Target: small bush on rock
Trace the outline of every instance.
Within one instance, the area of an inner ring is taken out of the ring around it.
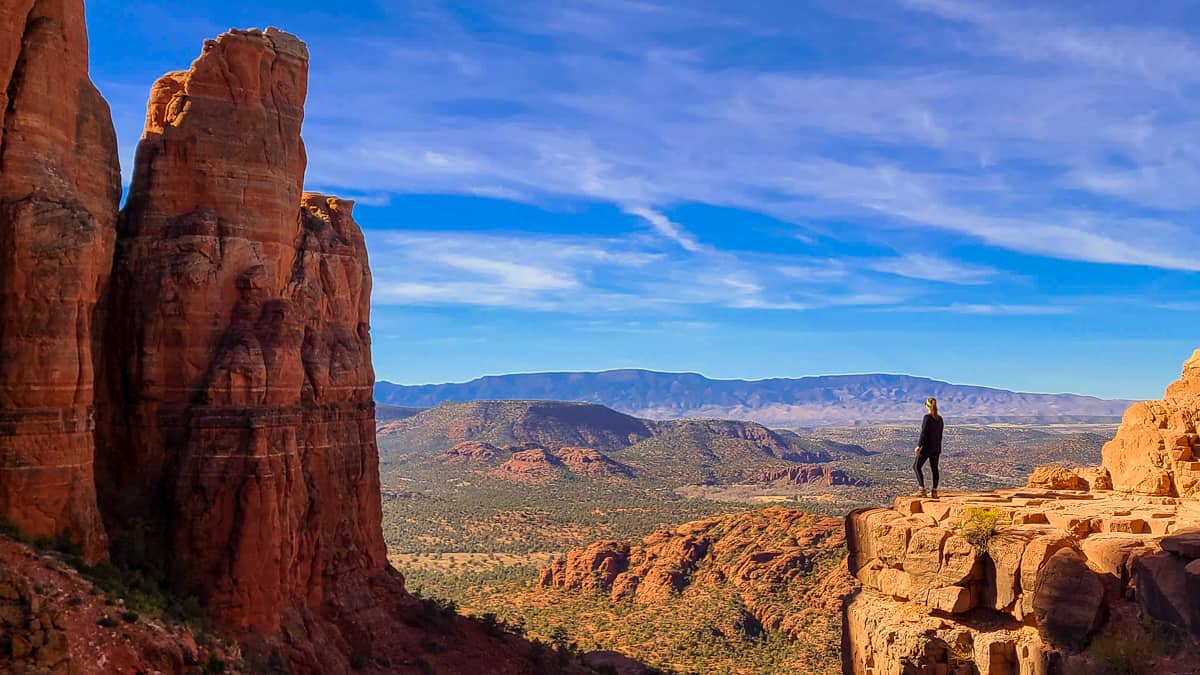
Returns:
[[[985,548],[993,535],[1008,525],[1008,520],[1003,512],[996,509],[974,507],[967,510],[959,524],[958,528],[959,534],[974,546],[981,549]]]

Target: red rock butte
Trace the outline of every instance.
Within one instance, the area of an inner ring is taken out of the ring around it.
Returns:
[[[408,672],[435,665],[444,672],[525,673],[544,665],[518,637],[488,638],[483,627],[460,618],[449,619],[460,642],[455,649],[429,654],[418,602],[405,592],[402,576],[388,565],[382,532],[369,325],[371,280],[365,243],[350,201],[303,191],[306,157],[300,133],[307,90],[308,52],[301,40],[277,29],[233,31],[207,42],[189,70],[169,73],[153,85],[126,206],[118,213],[121,190],[116,141],[107,105],[89,80],[83,4],[80,0],[15,0],[0,7],[0,327],[0,518],[30,537],[68,537],[80,545],[87,563],[112,558],[163,571],[173,591],[201,599],[219,631],[262,653],[275,648],[291,673]],[[34,617],[0,614],[0,632],[19,631],[21,653],[0,653],[0,670],[55,664],[75,672],[106,672],[96,643],[69,631],[90,608],[60,607],[37,619],[43,593],[26,578],[10,575],[0,588],[8,605]],[[183,671],[184,662],[148,654],[139,669]],[[39,574],[31,556],[14,553],[27,574]]]
[[[189,71],[167,74],[153,88],[127,205],[121,215],[112,282],[113,321],[108,326],[107,390],[100,416],[101,499],[117,542],[136,535],[121,528],[132,521],[147,528],[149,555],[167,561],[169,575],[183,590],[207,599],[211,613],[222,624],[259,632],[278,631],[282,610],[319,604],[333,582],[357,584],[354,574],[380,574],[385,567],[373,412],[369,330],[370,276],[363,237],[351,214],[353,203],[301,191],[306,156],[300,134],[306,85],[307,50],[295,37],[272,30],[230,32],[208,43]],[[326,499],[340,508],[320,508]]]
[[[1200,434],[1200,350],[1185,365],[1182,379],[1168,387],[1165,400],[1132,405],[1113,440],[1104,446],[1102,467],[1069,470],[1062,467],[1041,467],[1033,473],[1026,488],[944,495],[941,499],[898,498],[892,509],[865,509],[850,514],[846,520],[850,569],[864,589],[845,605],[844,672],[859,675],[928,672],[1036,675],[1058,672],[1064,662],[1089,644],[1093,637],[1107,634],[1126,641],[1143,629],[1138,617],[1150,617],[1200,638]],[[983,542],[970,540],[963,523],[973,518],[995,517],[1000,525]]]

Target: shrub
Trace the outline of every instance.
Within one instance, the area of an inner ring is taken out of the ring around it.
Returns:
[[[1144,623],[1139,630],[1124,630],[1108,632],[1095,638],[1090,646],[1082,655],[1086,662],[1075,663],[1068,670],[1069,675],[1088,673],[1090,675],[1151,675],[1158,671],[1154,664],[1158,659],[1176,653],[1182,645],[1184,638],[1176,628],[1161,622],[1151,620]]]
[[[214,675],[226,672],[226,665],[224,661],[215,654],[210,654],[208,661],[205,665],[204,672],[210,674]]]
[[[110,616],[104,614],[97,622],[97,624],[103,627],[108,628],[113,628],[117,626],[118,622]]]
[[[457,616],[457,606],[454,601],[437,598],[422,598],[417,605],[415,612],[405,619],[409,624],[444,632],[448,632],[454,629]]]
[[[993,535],[1008,525],[1008,520],[1004,513],[996,509],[975,507],[967,510],[959,524],[958,529],[960,535],[977,548],[985,548]]]
[[[0,517],[0,535],[6,536],[18,542],[26,544],[32,543],[30,541],[18,527],[10,521]]]
[[[273,673],[287,673],[287,669],[281,652],[278,647],[273,647],[268,658],[267,668]]]
[[[121,614],[122,620],[128,623],[136,623],[140,618],[138,613],[131,611],[126,611]]]
[[[507,626],[499,619],[495,613],[490,612],[482,615],[480,620],[488,636],[496,638],[501,637],[507,632]]]

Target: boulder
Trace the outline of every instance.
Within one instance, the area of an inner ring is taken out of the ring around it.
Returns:
[[[992,536],[987,545],[987,551],[984,561],[984,567],[986,578],[983,595],[983,604],[999,611],[1009,612],[1021,591],[1021,573],[1022,559],[1028,545],[1045,531],[1035,526],[1015,526],[1004,529]]]
[[[1089,566],[1098,573],[1112,576],[1122,587],[1131,580],[1132,562],[1136,557],[1153,551],[1153,543],[1147,537],[1133,534],[1110,533],[1108,534],[1097,534],[1087,538],[1080,543],[1080,548]]]
[[[1160,545],[1163,550],[1180,556],[1187,560],[1200,559],[1200,529],[1184,530],[1165,537],[1160,541]]]
[[[942,562],[939,571],[939,580],[946,585],[969,585],[973,582],[981,580],[984,576],[981,551],[960,535],[955,534],[946,539],[942,549]]]
[[[1058,466],[1043,466],[1036,468],[1027,480],[1028,487],[1055,490],[1085,490],[1089,488],[1086,480],[1069,469]]]
[[[1075,468],[1074,473],[1084,480],[1086,484],[1083,489],[1098,491],[1104,491],[1113,489],[1112,479],[1107,470],[1102,466],[1097,467]]]
[[[1033,601],[1039,576],[1043,567],[1050,558],[1061,549],[1070,548],[1074,542],[1072,538],[1060,532],[1050,532],[1035,536],[1026,546],[1021,558],[1019,578],[1020,602],[1013,609],[1013,615],[1018,619],[1028,623],[1032,619],[1036,620],[1036,614],[1033,608]]]
[[[933,578],[940,572],[942,565],[942,553],[945,542],[953,533],[949,529],[937,527],[930,527],[918,530],[912,534],[902,564],[904,571],[918,578]]]
[[[1167,552],[1141,556],[1134,561],[1133,568],[1137,602],[1148,616],[1188,630],[1194,635],[1200,636],[1200,565],[1195,561],[1189,562],[1178,556]]]
[[[1032,605],[1040,634],[1046,642],[1053,646],[1076,650],[1083,648],[1103,619],[1104,588],[1099,578],[1088,567],[1082,558],[1072,548],[1062,548],[1052,555],[1039,572],[1033,595]]]

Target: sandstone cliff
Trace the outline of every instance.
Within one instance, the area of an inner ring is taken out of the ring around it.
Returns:
[[[871,484],[868,480],[852,477],[843,470],[821,465],[783,467],[762,472],[754,482],[788,485],[797,485],[816,484],[826,486],[850,485],[855,486],[867,486]]]
[[[107,105],[88,78],[88,54],[82,3],[75,0],[11,0],[0,6],[0,515],[34,537],[50,537],[68,530],[90,561],[105,556],[106,537],[97,508],[93,475],[94,344],[97,337],[95,309],[107,282],[115,234],[114,224],[121,191],[114,130]]]
[[[88,79],[83,7],[79,0],[13,0],[0,9],[0,364],[0,532],[43,541],[38,551],[0,535],[0,670],[22,672],[183,672],[201,656],[173,650],[171,641],[191,634],[166,620],[155,638],[138,629],[97,633],[95,606],[77,595],[96,592],[64,563],[72,560],[88,578],[109,578],[123,569],[148,592],[197,597],[221,634],[242,643],[250,656],[273,654],[291,673],[573,671],[512,634],[501,634],[407,595],[401,575],[387,564],[382,534],[369,327],[371,281],[365,244],[349,201],[303,191],[305,154],[300,132],[307,87],[308,52],[301,40],[275,29],[232,31],[208,42],[189,70],[167,74],[154,85],[126,208],[117,216],[121,185],[109,109]],[[47,596],[38,587],[49,581],[70,589]],[[111,554],[118,567],[87,565]],[[125,642],[106,650],[95,643],[111,639]]]
[[[1140,494],[1200,498],[1200,439],[1197,435],[1197,425],[1200,420],[1200,349],[1184,365],[1184,378],[1168,387],[1164,400],[1133,404],[1126,413],[1117,436],[1103,448],[1103,462],[1110,475],[1114,489]]]
[[[102,421],[103,500],[119,547],[135,534],[150,547],[135,554],[165,561],[174,584],[203,599],[221,626],[264,633],[278,632],[285,609],[318,609],[336,593],[333,583],[356,585],[385,570],[374,431],[369,334],[370,281],[365,246],[349,202],[301,192],[305,163],[300,131],[306,86],[307,51],[299,39],[271,30],[230,32],[209,43],[189,71],[167,75],[154,86],[127,206],[121,216],[112,293],[112,317],[108,339],[110,390]],[[143,523],[143,533],[123,529],[131,522]]]
[[[1102,467],[1074,470],[1048,466],[1035,472],[1027,488],[976,494],[949,494],[940,499],[898,498],[893,509],[868,509],[851,513],[846,520],[850,568],[864,588],[845,608],[844,672],[859,675],[918,673],[1048,674],[1083,668],[1077,672],[1106,672],[1116,658],[1161,659],[1134,665],[1161,673],[1200,673],[1200,653],[1193,644],[1174,657],[1145,647],[1156,639],[1142,621],[1153,618],[1182,633],[1200,637],[1200,504],[1192,474],[1196,469],[1197,419],[1200,414],[1200,352],[1185,364],[1183,378],[1168,389],[1165,401],[1133,405],[1113,441],[1104,447]]]

